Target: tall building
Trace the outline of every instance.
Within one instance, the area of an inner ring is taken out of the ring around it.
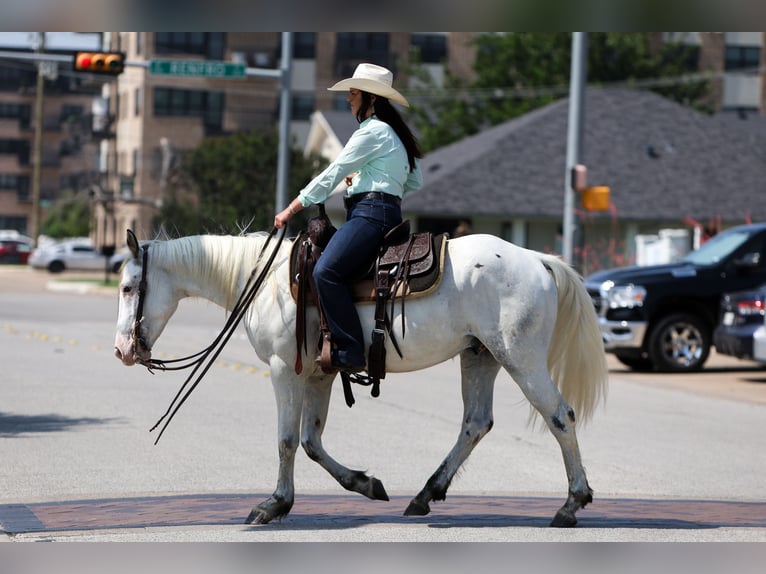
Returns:
[[[98,133],[94,134],[92,108],[94,99],[100,92],[100,86],[81,76],[73,74],[70,65],[48,65],[43,68],[42,116],[39,120],[41,127],[41,161],[39,167],[39,202],[33,201],[33,185],[35,177],[35,134],[38,121],[35,112],[37,97],[38,67],[34,61],[11,57],[0,57],[0,229],[12,229],[24,234],[34,233],[31,224],[36,203],[40,205],[41,220],[47,207],[64,193],[86,193],[89,186],[98,182]],[[101,41],[101,34],[51,33],[6,33],[0,33],[0,51],[21,56],[30,55],[42,43],[46,53],[69,55],[73,50],[99,49]]]

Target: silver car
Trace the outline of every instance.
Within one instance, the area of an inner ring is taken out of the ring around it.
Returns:
[[[107,264],[107,258],[96,248],[86,241],[80,240],[71,240],[39,247],[33,251],[27,263],[34,268],[45,269],[53,273],[59,273],[65,270],[104,270]]]

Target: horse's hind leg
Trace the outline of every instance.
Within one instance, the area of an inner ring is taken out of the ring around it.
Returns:
[[[301,444],[309,457],[325,469],[342,486],[347,490],[360,493],[371,499],[388,501],[389,499],[381,481],[359,470],[352,470],[335,461],[324,449],[321,438],[326,422],[334,375],[311,378],[308,382],[304,396],[303,415],[301,433]]]
[[[575,513],[581,508],[592,501],[592,491],[588,484],[585,471],[581,461],[580,451],[575,429],[575,413],[563,398],[548,374],[547,368],[542,367],[532,374],[523,374],[515,370],[509,370],[529,401],[540,414],[559,444],[563,455],[569,488],[567,501],[558,511],[550,525],[557,527],[571,527],[577,523]]]
[[[492,405],[494,384],[500,365],[487,350],[477,352],[472,349],[466,349],[461,354],[461,381],[464,415],[458,440],[437,470],[429,479],[423,489],[414,497],[405,511],[404,515],[427,515],[430,511],[430,500],[440,501],[446,499],[446,492],[454,476],[478,443],[493,427],[493,416]]]

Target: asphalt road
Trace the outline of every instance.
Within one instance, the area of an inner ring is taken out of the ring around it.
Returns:
[[[388,376],[377,400],[359,388],[355,407],[347,408],[339,391],[334,394],[325,439],[327,450],[345,464],[368,472],[383,480],[392,502],[373,502],[345,491],[300,451],[296,461],[296,505],[284,521],[262,526],[241,525],[251,506],[272,493],[277,475],[276,412],[267,367],[256,360],[242,332],[233,338],[210,373],[180,411],[157,446],[149,429],[162,413],[183,381],[182,373],[151,373],[140,367],[125,368],[111,355],[117,304],[115,289],[83,290],[46,273],[16,268],[0,268],[0,514],[0,541],[487,542],[691,542],[766,542],[765,460],[760,429],[766,414],[766,372],[757,365],[714,355],[704,373],[680,376],[630,373],[611,360],[610,395],[589,426],[578,430],[584,460],[595,502],[579,512],[579,526],[564,531],[545,526],[566,497],[566,479],[559,450],[549,433],[527,427],[528,406],[512,379],[501,373],[495,392],[495,427],[476,449],[452,485],[445,502],[433,504],[429,517],[409,519],[401,513],[453,445],[462,415],[457,360],[417,373]],[[158,356],[173,357],[199,350],[210,342],[225,319],[223,311],[204,301],[184,301],[155,348]]]

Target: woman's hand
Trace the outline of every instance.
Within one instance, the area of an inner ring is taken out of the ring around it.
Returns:
[[[292,201],[287,207],[276,215],[274,221],[274,228],[280,229],[285,226],[296,213],[302,209],[302,204],[299,209],[294,208]]]
[[[353,177],[357,175],[358,173],[359,172],[355,172],[346,176],[345,175],[344,182],[347,186],[347,187],[352,185],[353,181]]]

